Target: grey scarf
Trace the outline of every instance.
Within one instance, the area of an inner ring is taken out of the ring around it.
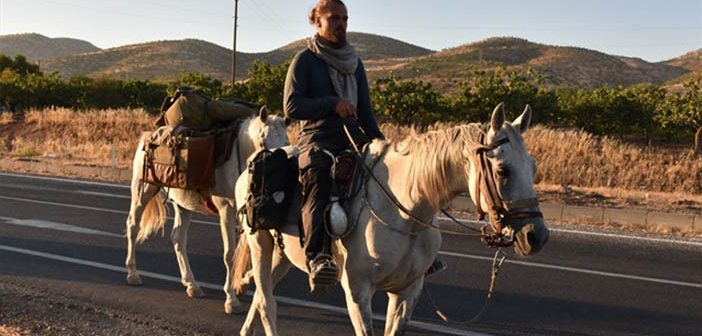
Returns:
[[[355,73],[359,60],[355,50],[350,44],[346,43],[343,47],[336,49],[321,42],[317,34],[308,39],[308,48],[319,58],[323,60],[327,64],[334,89],[338,96],[349,101],[356,107],[358,99],[357,83]]]

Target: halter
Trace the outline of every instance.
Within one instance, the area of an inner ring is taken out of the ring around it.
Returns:
[[[497,183],[494,176],[494,170],[492,165],[488,158],[487,153],[509,142],[509,138],[506,137],[496,141],[492,144],[487,144],[485,132],[481,132],[479,136],[479,141],[481,145],[475,149],[475,159],[477,175],[475,182],[475,199],[476,209],[481,221],[487,216],[493,232],[486,232],[485,226],[481,228],[483,239],[491,247],[510,246],[514,243],[514,229],[508,226],[504,225],[505,220],[526,219],[531,218],[543,218],[541,211],[531,211],[528,209],[539,204],[537,197],[512,200],[503,200],[499,194]],[[488,209],[484,210],[481,204],[481,193],[485,195],[488,205]]]

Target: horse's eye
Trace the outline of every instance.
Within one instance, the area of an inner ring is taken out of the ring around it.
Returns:
[[[497,175],[503,178],[505,178],[509,177],[509,169],[506,167],[501,165],[497,167],[496,172]]]

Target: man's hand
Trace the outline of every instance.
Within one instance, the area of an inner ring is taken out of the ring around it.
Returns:
[[[335,113],[344,118],[350,117],[357,118],[357,111],[355,107],[348,101],[343,99],[340,99],[335,108]]]

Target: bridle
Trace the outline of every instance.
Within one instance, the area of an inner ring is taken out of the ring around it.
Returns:
[[[541,211],[533,211],[529,209],[538,205],[538,197],[510,200],[504,200],[499,194],[493,166],[488,157],[487,153],[509,142],[509,138],[505,137],[488,144],[485,133],[481,132],[479,136],[480,146],[475,148],[474,157],[477,174],[474,185],[476,210],[481,220],[485,220],[486,214],[493,232],[487,232],[486,226],[481,227],[482,240],[491,247],[511,246],[514,242],[514,228],[505,225],[505,221],[535,218],[543,218]],[[481,194],[485,195],[488,208],[483,210],[481,199]]]
[[[528,209],[539,204],[537,197],[513,200],[503,200],[499,194],[497,184],[494,177],[494,170],[488,158],[487,153],[509,142],[509,138],[505,137],[491,144],[487,144],[485,133],[481,132],[479,136],[480,146],[476,147],[474,151],[477,175],[475,188],[476,192],[475,199],[476,209],[482,221],[487,214],[492,232],[488,232],[487,225],[480,228],[480,233],[476,234],[468,233],[463,233],[442,229],[423,220],[415,215],[408,209],[397,201],[374,175],[371,168],[366,165],[362,155],[345,124],[343,127],[346,134],[353,146],[358,159],[370,179],[374,181],[385,196],[399,210],[404,213],[413,221],[427,228],[433,229],[446,233],[464,236],[477,236],[490,247],[506,247],[514,244],[514,229],[504,225],[506,220],[511,220],[535,218],[543,218],[541,211],[532,211]],[[482,209],[480,198],[482,192],[487,196],[489,207],[486,211]],[[455,223],[470,230],[478,230],[466,226],[442,209],[442,212]]]

